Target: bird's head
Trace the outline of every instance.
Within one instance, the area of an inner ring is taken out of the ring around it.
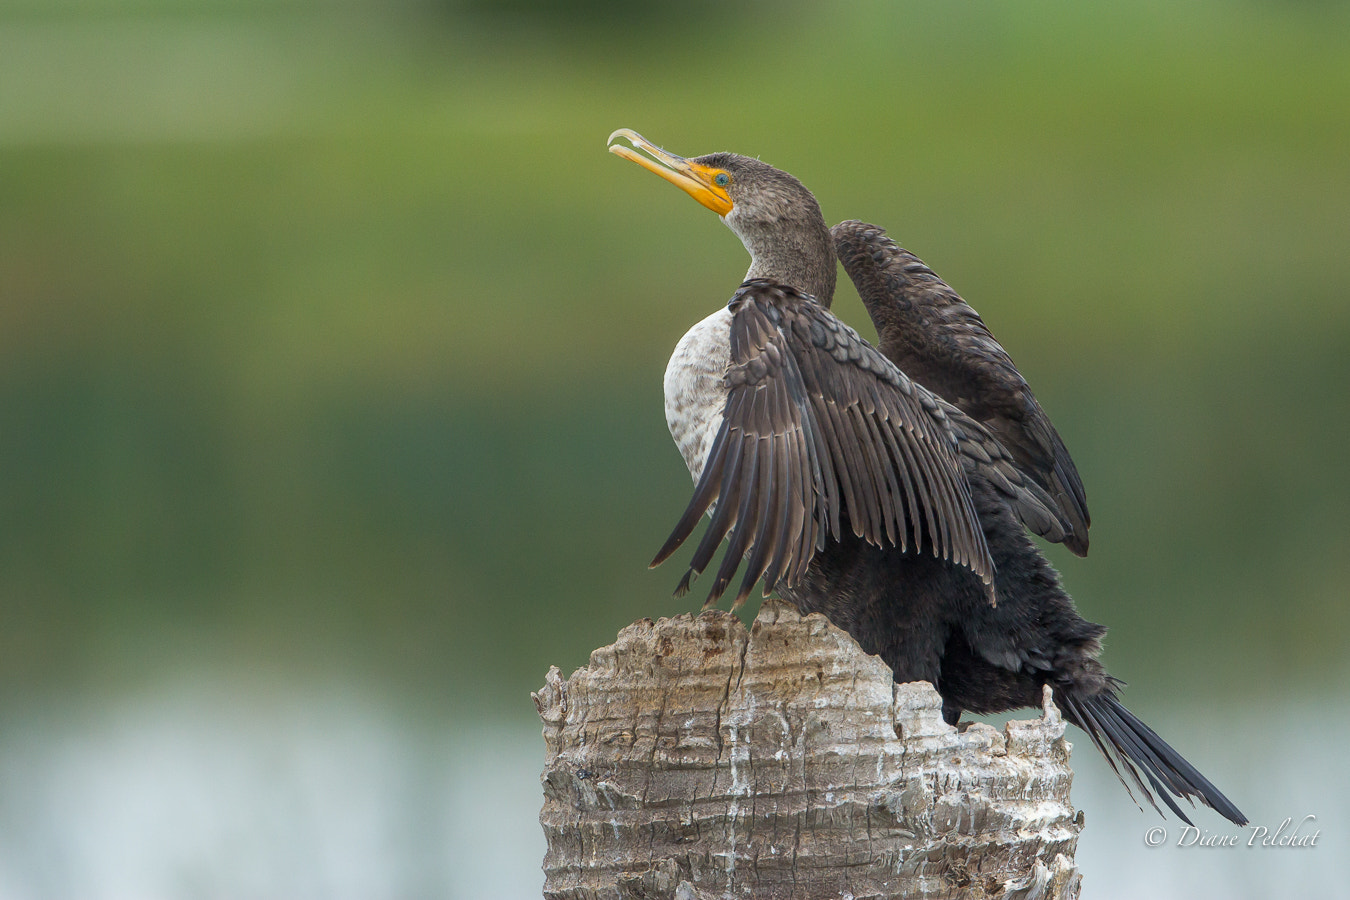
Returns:
[[[828,305],[833,294],[835,258],[829,232],[817,200],[797,178],[758,160],[733,153],[720,152],[689,159],[669,153],[630,129],[619,129],[609,136],[608,150],[645,168],[677,186],[720,217],[742,241],[753,259],[748,277],[772,278],[812,294]],[[620,137],[632,144],[615,143]]]

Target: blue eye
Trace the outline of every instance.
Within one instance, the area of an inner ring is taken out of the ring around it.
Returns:
[[[719,186],[727,186],[731,180],[730,176],[726,172],[722,172],[715,175],[714,182]]]

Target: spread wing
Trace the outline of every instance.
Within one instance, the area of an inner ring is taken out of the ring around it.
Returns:
[[[688,508],[651,565],[662,563],[690,536],[700,519],[712,508],[711,522],[696,549],[678,591],[683,594],[694,576],[703,572],[724,539],[728,545],[707,602],[722,596],[743,561],[746,567],[735,598],[739,605],[762,577],[765,591],[796,582],[828,537],[840,538],[844,526],[874,545],[928,551],[972,569],[992,590],[993,566],[963,472],[957,442],[941,401],[919,386],[809,296],[766,280],[747,281],[731,300],[730,350],[725,411]]]
[[[968,478],[979,478],[991,486],[1028,530],[1052,542],[1062,542],[1072,534],[1072,525],[1064,519],[1057,503],[1044,489],[1019,468],[1013,456],[991,433],[987,428],[955,407],[942,401],[956,441],[962,464]]]
[[[1090,520],[1083,485],[1069,453],[1013,361],[971,307],[916,256],[899,246],[875,225],[848,220],[832,228],[837,253],[878,329],[880,350],[911,377],[984,425],[1011,453],[1016,465],[1049,495],[1068,528],[1062,542],[1078,555],[1087,555]]]

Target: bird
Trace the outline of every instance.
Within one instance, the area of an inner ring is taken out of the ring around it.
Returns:
[[[1066,449],[1007,354],[961,297],[875,226],[849,220],[830,230],[815,196],[795,177],[756,159],[728,152],[681,158],[624,127],[610,134],[606,148],[679,187],[722,219],[750,252],[751,266],[726,305],[694,325],[678,342],[663,375],[667,424],[695,483],[693,497],[651,565],[663,563],[709,518],[675,594],[683,595],[726,543],[705,607],[719,600],[744,565],[733,605],[739,607],[758,583],[808,613],[819,612],[891,667],[897,682],[928,680],[941,694],[944,720],[956,726],[963,711],[986,714],[1039,705],[1046,686],[1069,722],[1086,732],[1132,797],[1131,784],[1159,811],[1155,793],[1179,819],[1192,824],[1176,800],[1203,803],[1240,826],[1248,820],[1209,780],[1119,701],[1119,682],[1098,661],[1106,628],[1083,619],[1029,532],[1086,553],[1088,520],[1082,485]],[[878,329],[880,350],[831,313],[837,261],[842,260]]]

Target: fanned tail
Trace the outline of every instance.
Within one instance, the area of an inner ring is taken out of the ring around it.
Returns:
[[[1086,732],[1131,795],[1130,781],[1141,791],[1152,806],[1158,809],[1154,793],[1187,825],[1193,824],[1173,798],[1184,799],[1192,803],[1197,799],[1237,825],[1248,825],[1248,818],[1203,775],[1149,727],[1127,710],[1109,690],[1086,698],[1070,689],[1055,688],[1055,700],[1063,708],[1068,719]],[[1143,783],[1146,778],[1153,791]]]

